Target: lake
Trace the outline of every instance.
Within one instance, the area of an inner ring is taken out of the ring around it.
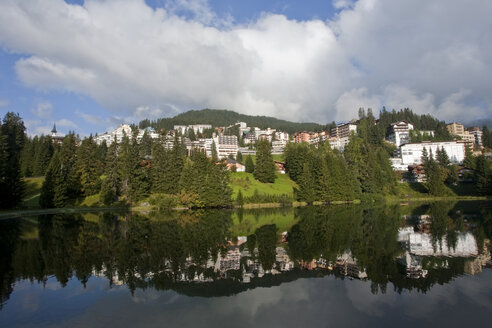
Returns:
[[[390,327],[488,325],[492,311],[492,276],[490,250],[492,231],[492,202],[440,202],[385,206],[344,205],[231,211],[225,210],[138,214],[97,213],[61,214],[0,220],[0,327],[104,327],[108,326],[171,327],[244,327],[359,326]]]

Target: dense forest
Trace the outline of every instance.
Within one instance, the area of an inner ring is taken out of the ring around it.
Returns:
[[[297,123],[265,116],[252,116],[238,113],[228,110],[205,109],[203,110],[193,110],[183,113],[171,118],[162,118],[154,121],[144,120],[139,123],[139,128],[144,128],[150,126],[156,129],[172,130],[175,125],[210,124],[214,127],[232,125],[238,122],[245,122],[250,127],[258,127],[262,129],[270,128],[291,133],[298,131],[321,131],[324,126],[316,123]]]
[[[100,204],[137,204],[143,200],[162,208],[183,206],[195,208],[233,206],[232,192],[229,180],[230,174],[223,161],[219,163],[216,149],[212,149],[213,158],[208,158],[201,152],[187,150],[180,135],[175,135],[174,146],[167,150],[165,137],[155,140],[145,133],[141,141],[137,142],[136,135],[126,136],[122,143],[107,147],[105,143],[97,145],[91,136],[82,140],[72,132],[65,137],[62,144],[54,144],[49,136],[27,137],[22,119],[14,113],[7,113],[1,122],[0,133],[0,181],[1,189],[0,208],[15,208],[20,204],[24,191],[23,177],[45,176],[40,198],[40,205],[47,208],[54,207],[79,206],[86,197],[99,197]],[[342,154],[325,142],[314,145],[288,143],[284,155],[286,172],[297,185],[295,199],[306,203],[379,199],[387,195],[397,195],[397,176],[391,167],[389,158],[396,149],[384,140],[391,122],[405,120],[415,125],[415,129],[433,129],[435,133],[434,140],[447,140],[451,139],[444,123],[428,115],[418,115],[408,109],[388,112],[383,108],[377,121],[371,110],[360,109],[357,133],[352,135]],[[425,154],[423,161],[428,180],[423,186],[431,196],[453,195],[449,188],[457,184],[457,166],[450,163],[446,153],[441,149],[438,154]],[[263,183],[274,183],[276,178],[271,145],[267,142],[258,142],[256,164],[249,155],[244,157],[246,172],[253,173],[254,178]],[[475,156],[467,149],[464,165],[474,170],[471,177],[476,187],[476,194],[491,195],[492,183],[490,164],[484,156]],[[482,142],[487,148],[492,147],[492,133],[484,125]],[[238,205],[260,199],[262,195],[256,194],[249,200],[239,193]],[[191,113],[206,116],[210,113],[228,113],[234,116],[238,113],[206,110]],[[204,123],[197,118],[181,123]],[[276,202],[278,197],[267,198],[271,201]],[[233,128],[230,133],[238,133]],[[282,203],[287,201],[283,196]]]

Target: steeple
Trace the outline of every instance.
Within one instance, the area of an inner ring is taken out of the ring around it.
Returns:
[[[56,126],[55,122],[52,130],[52,132],[51,130],[52,135],[56,135],[57,133]]]

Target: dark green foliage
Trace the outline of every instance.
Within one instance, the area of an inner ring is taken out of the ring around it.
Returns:
[[[428,162],[424,165],[424,169],[426,174],[427,181],[425,184],[429,194],[433,196],[443,196],[448,195],[449,191],[444,183],[443,174],[443,170],[439,165],[433,158],[431,153],[430,153]]]
[[[253,173],[255,169],[255,167],[251,156],[249,155],[246,156],[245,165],[245,172],[249,173]]]
[[[312,204],[317,199],[316,186],[317,188],[316,180],[313,174],[310,169],[310,165],[308,163],[304,163],[303,171],[299,177],[298,182],[299,189],[296,192],[296,198],[300,201],[304,201],[308,203],[308,204]]]
[[[216,141],[212,142],[211,151],[211,155],[212,161],[217,162],[218,160],[218,155],[216,146],[215,142]]]
[[[476,165],[475,161],[475,157],[473,155],[472,149],[469,147],[465,147],[465,157],[463,163],[463,165],[470,168],[475,169]]]
[[[83,140],[77,151],[77,157],[76,168],[80,180],[81,190],[84,195],[87,196],[95,194],[99,192],[101,187],[101,183],[99,178],[102,164],[99,160],[93,157],[97,153],[98,147],[91,136]]]
[[[253,174],[256,179],[261,182],[266,183],[273,183],[276,178],[276,167],[271,154],[271,147],[270,143],[266,140],[260,140],[257,144],[257,148],[256,163]]]
[[[201,152],[196,152],[191,158],[187,160],[184,166],[179,184],[179,189],[189,194],[196,194],[198,198],[193,204],[186,204],[195,207],[217,207],[230,205],[232,201],[231,199],[232,191],[229,186],[229,173],[226,168],[224,163],[217,164]]]
[[[56,208],[69,206],[74,204],[76,200],[81,194],[80,177],[76,163],[76,154],[75,135],[70,132],[65,138],[59,151],[56,151],[50,162],[46,174],[46,178],[43,184],[40,199],[40,205],[43,207],[56,207]]]
[[[24,189],[24,185],[21,179],[21,156],[25,141],[25,129],[23,121],[18,114],[8,112],[0,124],[0,209],[8,208],[12,208],[18,205],[22,200]]]
[[[105,178],[102,182],[100,197],[100,201],[105,205],[109,205],[118,200],[119,195],[120,197],[121,185],[121,181],[119,173],[118,164],[118,152],[117,154],[118,147],[116,143],[117,142],[113,142],[108,149],[106,156],[105,163],[105,170],[104,172]]]
[[[119,161],[120,165],[119,172],[121,179],[121,184],[122,194],[126,195],[130,202],[135,203],[148,195],[150,191],[150,169],[148,168],[146,163],[140,155],[141,151],[140,146],[137,142],[135,136],[131,140],[125,136],[122,142],[119,154]]]
[[[490,193],[490,188],[489,184],[491,183],[490,178],[490,174],[487,162],[484,155],[479,155],[476,160],[476,167],[474,173],[474,178],[476,185],[478,195],[486,195]]]
[[[484,125],[482,128],[482,142],[483,146],[487,148],[492,149],[492,131],[490,131],[488,127]]]
[[[240,189],[238,192],[238,194],[236,198],[236,204],[241,207],[244,205],[244,201],[242,192],[241,191]]]
[[[306,159],[308,154],[310,150],[308,145],[303,143],[288,143],[286,147],[284,152],[286,172],[293,181],[297,182],[299,177],[303,170],[303,164]]]
[[[142,159],[146,156],[150,156],[152,153],[153,140],[150,136],[147,131],[145,131],[139,143],[139,150],[140,148],[139,154]]]
[[[143,128],[150,126],[158,130],[162,128],[169,130],[173,129],[174,125],[188,125],[200,123],[205,124],[210,124],[215,127],[220,126],[227,126],[236,124],[238,122],[246,122],[248,126],[257,127],[261,129],[271,128],[287,132],[292,134],[297,131],[318,131],[322,130],[323,126],[315,123],[296,123],[265,116],[251,116],[237,113],[232,111],[226,110],[202,109],[204,110],[192,110],[178,115],[172,118],[164,118],[154,121],[144,120],[139,123],[139,128]],[[211,138],[212,131],[204,131],[204,134]]]
[[[243,158],[242,153],[238,151],[236,156],[236,160],[241,163],[243,162]]]
[[[277,234],[276,236],[277,229],[275,223],[270,225],[265,225],[255,230],[255,234],[257,239],[258,247],[258,258],[264,270],[271,270],[275,261],[275,257],[276,253],[275,249],[277,241]]]

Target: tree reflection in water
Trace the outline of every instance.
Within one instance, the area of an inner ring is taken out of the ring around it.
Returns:
[[[223,210],[173,213],[166,217],[132,214],[121,216],[109,213],[95,214],[46,215],[33,219],[0,221],[0,276],[2,305],[12,292],[15,281],[24,279],[43,284],[52,274],[63,287],[74,276],[85,286],[92,276],[105,276],[110,284],[126,284],[132,293],[138,288],[173,289],[183,294],[207,296],[229,295],[258,286],[271,286],[303,277],[326,275],[370,280],[372,293],[385,292],[390,282],[397,292],[414,289],[425,293],[435,284],[449,283],[457,274],[480,272],[490,255],[484,247],[492,232],[492,221],[489,202],[478,205],[447,203],[434,203],[409,209],[397,205],[366,208],[360,205],[310,207],[282,210],[283,221],[288,210],[293,216],[286,243],[281,244],[281,232],[274,222],[258,226],[247,236],[239,237],[232,234],[235,230],[231,212]],[[262,211],[256,211],[252,214],[261,222]],[[241,218],[249,214],[240,212]],[[268,215],[272,216],[272,210],[267,210]]]

